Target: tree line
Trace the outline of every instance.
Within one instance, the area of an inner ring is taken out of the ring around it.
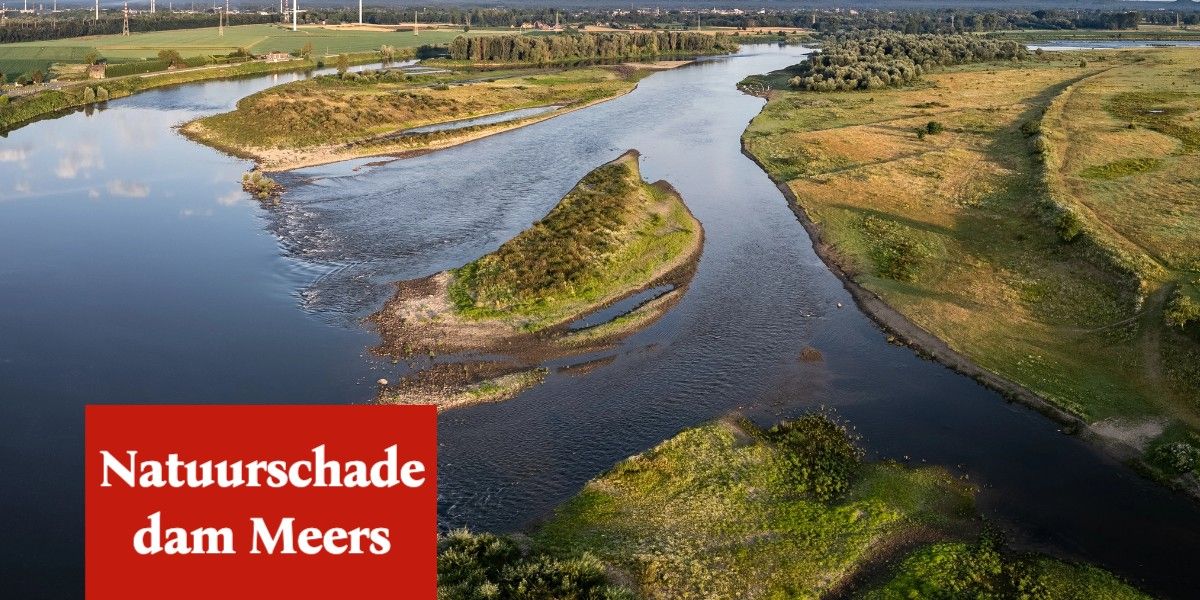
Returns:
[[[987,39],[972,35],[903,34],[892,32],[875,31],[866,33],[837,35],[827,38],[821,49],[787,70],[796,75],[789,80],[790,88],[815,91],[840,91],[882,88],[907,84],[919,78],[926,72],[937,67],[993,60],[1023,60],[1030,56],[1025,46],[1015,41]]]
[[[103,13],[97,21],[92,11],[71,11],[56,14],[52,17],[24,18],[10,18],[0,29],[0,43],[49,40],[92,35],[121,34],[123,27],[123,16],[118,12]],[[130,28],[131,32],[141,32],[212,27],[217,25],[218,15],[214,13],[162,13],[130,15]],[[229,15],[227,25],[241,25],[277,22],[280,16],[243,13]]]
[[[538,63],[666,55],[712,54],[735,51],[739,47],[726,36],[686,32],[606,32],[602,33],[577,33],[537,36],[515,34],[494,36],[458,36],[449,43],[450,59],[484,62],[525,62]]]

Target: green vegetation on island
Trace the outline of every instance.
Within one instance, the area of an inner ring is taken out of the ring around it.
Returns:
[[[521,543],[494,535],[457,532],[442,540],[439,556],[440,599],[449,600],[472,598],[816,598],[829,596],[879,598],[936,598],[1141,599],[1145,597],[1103,570],[1013,552],[985,528],[973,509],[973,489],[940,468],[864,462],[856,439],[842,425],[823,415],[811,415],[764,430],[745,420],[729,419],[687,430],[648,451],[627,459],[591,482]]]
[[[563,343],[590,330],[567,331],[563,326],[579,317],[655,285],[674,284],[678,294],[690,278],[703,246],[703,230],[676,192],[666,182],[646,183],[641,179],[637,151],[630,151],[586,175],[544,218],[491,253],[457,269],[401,284],[395,296],[373,318],[384,338],[383,352],[406,357],[425,351],[438,354],[491,350],[506,353],[562,353],[575,344]],[[651,322],[669,307],[669,302],[654,304],[655,313],[622,322],[626,327],[605,331],[608,338]],[[603,341],[589,336],[588,342]]]
[[[641,180],[637,152],[630,152],[588,174],[541,220],[493,252],[456,270],[449,291],[459,314],[470,319],[502,319],[519,322],[522,329],[534,332],[563,322],[592,308],[646,285],[662,275],[664,265],[675,267],[676,260],[694,251],[700,237],[698,224],[670,186],[646,184]]]
[[[240,100],[235,111],[198,119],[182,128],[192,138],[242,156],[255,158],[269,171],[336,161],[359,156],[389,154],[444,147],[561,114],[632,90],[646,71],[623,67],[596,67],[564,70],[526,70],[481,74],[462,72],[409,75],[396,71],[373,71],[315,78],[271,88]],[[414,128],[539,107],[554,107],[548,111],[518,119],[436,131],[408,132]]]
[[[1200,339],[1194,316],[1195,287],[1200,278],[1200,207],[1192,200],[1200,146],[1200,78],[1200,50],[1179,48],[1083,53],[1043,53],[1030,60],[959,65],[928,73],[917,85],[864,91],[770,91],[768,104],[743,135],[744,146],[794,200],[822,255],[858,286],[856,294],[879,320],[934,356],[1030,402],[1107,440],[1123,455],[1142,454],[1158,467],[1156,447],[1170,443],[1197,445],[1189,433],[1200,429]],[[1163,467],[1159,473],[1173,478],[1179,472]]]

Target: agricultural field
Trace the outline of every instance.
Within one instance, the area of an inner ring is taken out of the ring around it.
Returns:
[[[444,45],[464,32],[460,30],[444,29],[421,31],[418,36],[409,31],[385,31],[332,27],[306,26],[296,32],[278,25],[244,25],[225,28],[224,36],[219,36],[217,27],[209,28],[136,33],[129,36],[107,35],[0,45],[0,70],[11,78],[34,69],[48,70],[54,62],[80,62],[89,51],[96,51],[99,56],[114,63],[153,58],[163,49],[175,50],[185,57],[227,54],[243,48],[257,55],[276,50],[286,52],[297,51],[310,42],[317,56],[345,53],[374,51],[385,45],[401,48],[425,45]],[[490,30],[474,29],[468,35],[485,35],[511,32],[507,30]]]
[[[745,420],[729,418],[683,432],[652,449],[624,461],[589,483],[530,536],[528,556],[512,542],[492,535],[473,536],[459,531],[442,540],[438,583],[445,598],[473,598],[486,589],[553,588],[559,598],[791,598],[862,597],[876,599],[935,598],[1031,598],[1139,600],[1148,598],[1103,570],[1040,556],[1014,554],[994,535],[985,531],[974,509],[974,489],[937,467],[912,468],[896,463],[865,463],[855,440],[840,424],[820,414],[764,430]]]
[[[1047,53],[1027,62],[962,66],[933,72],[911,87],[832,93],[777,91],[743,136],[747,148],[778,182],[784,182],[821,236],[824,254],[861,285],[921,327],[989,371],[1016,382],[1086,422],[1094,432],[1147,453],[1150,465],[1162,465],[1164,442],[1189,459],[1169,462],[1170,476],[1194,469],[1199,452],[1187,432],[1200,428],[1200,333],[1194,316],[1182,326],[1168,324],[1167,313],[1185,316],[1200,270],[1196,252],[1200,231],[1197,170],[1200,49],[1144,49],[1103,53]]]

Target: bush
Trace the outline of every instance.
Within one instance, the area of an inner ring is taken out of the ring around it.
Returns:
[[[461,529],[449,534],[439,542],[438,561],[438,599],[445,600],[504,599],[537,600],[625,600],[634,597],[628,591],[608,584],[602,562],[590,555],[569,559],[559,559],[544,555],[528,555],[511,539],[490,534],[473,534]]]
[[[1200,323],[1200,298],[1195,294],[1190,294],[1182,287],[1176,291],[1164,312],[1164,319],[1168,326],[1183,329],[1192,323]]]
[[[1150,457],[1150,461],[1172,474],[1177,475],[1194,471],[1200,461],[1200,449],[1186,442],[1172,442],[1156,447]]]
[[[1041,124],[1039,120],[1030,120],[1023,123],[1020,128],[1022,134],[1027,137],[1035,136],[1041,132]]]
[[[279,195],[282,191],[282,186],[272,179],[264,175],[259,171],[255,170],[244,174],[242,178],[242,185],[244,190],[250,193],[257,199],[261,201],[271,200]]]
[[[800,494],[823,501],[829,501],[845,494],[850,488],[861,469],[864,454],[846,427],[824,414],[812,414],[793,421],[784,421],[767,431],[766,438],[784,449],[788,476]]]
[[[872,245],[870,254],[875,264],[878,275],[899,281],[911,282],[917,280],[921,266],[933,255],[932,251],[918,239],[914,237],[911,231],[898,223],[872,215],[864,218],[862,227]]]
[[[97,86],[96,91],[96,100],[102,102],[108,101],[110,98],[110,94],[108,90],[103,87]]]
[[[935,135],[942,133],[945,129],[943,123],[936,121],[931,121],[926,125],[925,129],[928,134]]]
[[[1073,210],[1063,209],[1058,218],[1056,227],[1057,233],[1060,239],[1065,242],[1074,242],[1083,231],[1083,223]]]

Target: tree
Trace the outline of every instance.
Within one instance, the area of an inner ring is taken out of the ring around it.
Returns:
[[[185,66],[185,63],[180,55],[176,50],[170,49],[163,49],[158,52],[158,59],[161,61],[166,63],[170,66],[178,67]]]
[[[40,70],[35,70],[31,76],[33,83],[37,84],[41,84],[44,80],[44,73]]]
[[[86,52],[83,58],[84,64],[90,65],[94,65],[99,59],[99,53],[95,50],[90,50]]]
[[[300,56],[304,58],[308,58],[312,55],[313,51],[313,46],[311,42],[306,42],[302,47],[300,51]]]
[[[340,75],[344,75],[348,71],[349,67],[349,56],[344,53],[338,55],[336,65],[337,71]]]
[[[83,98],[84,102],[90,104],[96,102],[96,94],[93,88],[87,86],[84,90]]]

